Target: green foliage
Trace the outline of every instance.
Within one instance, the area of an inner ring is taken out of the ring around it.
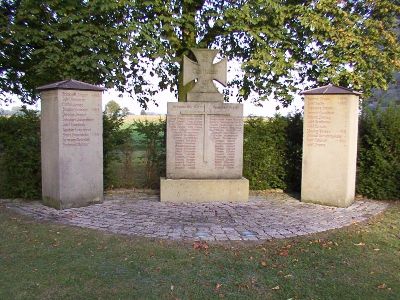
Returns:
[[[9,117],[0,117],[0,198],[39,198],[41,194],[41,171],[40,148],[40,119],[37,112],[23,107],[20,114],[16,114]]]
[[[1,67],[0,86],[0,95],[5,92],[13,93],[19,95],[25,103],[35,103],[38,97],[36,87],[59,80],[72,78],[95,84],[104,84],[108,87],[115,87],[121,90],[126,82],[125,73],[127,69],[126,52],[129,45],[128,38],[130,30],[127,23],[129,19],[128,8],[123,1],[111,1],[99,0],[87,1],[81,0],[63,1],[5,0],[0,2],[0,63]]]
[[[367,93],[374,87],[385,87],[392,78],[394,70],[400,66],[399,61],[400,48],[395,31],[397,27],[398,3],[392,0],[369,1],[361,0],[348,1],[326,0],[278,1],[270,0],[222,1],[177,1],[137,1],[133,12],[137,34],[135,38],[132,56],[135,63],[131,65],[134,80],[136,95],[144,101],[158,89],[171,89],[178,93],[181,101],[184,97],[180,62],[183,54],[189,54],[189,49],[195,47],[220,49],[224,55],[241,63],[244,72],[237,74],[229,84],[232,90],[240,90],[236,97],[240,100],[248,100],[254,92],[261,96],[251,100],[256,102],[265,100],[267,96],[272,94],[286,105],[291,102],[293,95],[302,88],[330,82],[362,90]],[[156,88],[147,85],[143,78],[144,74],[156,74],[162,79]]]
[[[195,47],[219,49],[228,59],[240,61],[244,72],[237,74],[230,83],[231,91],[240,90],[236,96],[239,101],[251,99],[256,102],[265,100],[270,94],[287,106],[299,90],[328,82],[363,90],[367,97],[372,88],[385,88],[393,77],[393,71],[400,68],[399,58],[400,49],[396,31],[400,7],[397,0],[355,0],[349,1],[327,0],[304,0],[296,1],[254,0],[223,1],[215,0],[125,1],[85,0],[62,1],[4,0],[0,4],[0,63],[2,67],[0,79],[0,91],[18,94],[27,102],[35,102],[37,96],[35,88],[42,84],[71,77],[91,83],[117,87],[139,101],[144,109],[158,91],[168,89],[178,94],[181,101],[185,98],[185,89],[182,82],[182,55],[190,55],[189,49]],[[155,76],[160,79],[157,87],[152,84]],[[262,96],[253,99],[254,93]]]
[[[363,114],[360,121],[360,130],[359,134],[360,138],[358,164],[357,192],[366,196],[377,199],[400,199],[400,107],[391,106],[385,110],[378,109],[373,111],[366,109]]]
[[[127,168],[131,168],[129,157],[133,150],[130,128],[131,127],[123,128],[124,120],[127,112],[118,107],[116,110],[110,111],[105,111],[103,114],[103,161],[104,187],[107,188],[111,187],[111,182],[112,182],[110,166],[113,161],[121,159],[119,153],[125,154],[125,162],[124,166]]]
[[[104,184],[106,188],[113,187],[115,182],[119,182],[119,187],[143,186],[158,189],[160,176],[165,176],[165,135],[166,123],[162,119],[157,122],[137,121],[130,126],[124,127],[125,112],[120,109],[111,113],[104,113],[103,118]],[[270,119],[254,118],[246,120],[244,128],[244,176],[249,179],[251,189],[262,189],[277,188],[299,192],[301,180],[302,130],[302,117],[300,113],[288,117],[276,116]],[[378,199],[399,199],[400,192],[400,107],[390,107],[385,110],[365,110],[360,119],[357,183],[357,192],[368,197]],[[0,197],[39,198],[41,193],[40,154],[40,123],[38,113],[23,108],[21,113],[8,117],[0,117]],[[116,174],[111,171],[117,161],[120,173]],[[123,176],[117,180],[116,176]]]
[[[270,119],[256,118],[249,119],[245,122],[244,133],[244,164],[243,169],[244,177],[249,179],[251,189],[261,190],[275,188],[294,190],[298,191],[300,189],[301,171],[302,127],[302,118],[300,113],[289,117],[276,116]]]
[[[287,118],[287,124],[285,129],[286,137],[285,144],[286,142],[286,173],[285,180],[288,190],[293,191],[301,191],[302,160],[303,126],[303,117],[301,113],[296,113],[293,115],[289,115]]]
[[[282,117],[276,117],[270,120],[265,120],[262,118],[247,119],[244,129],[244,165],[243,167],[244,175],[250,182],[250,188],[260,190],[275,188],[286,189],[286,183],[284,182],[285,174],[285,130],[284,125],[287,121]]]
[[[143,121],[135,121],[133,124],[133,129],[143,139],[140,144],[145,145],[145,154],[143,158],[145,165],[145,186],[151,188],[159,188],[159,180],[161,176],[165,176],[166,162],[166,145],[165,141],[166,121],[161,119],[157,122]]]

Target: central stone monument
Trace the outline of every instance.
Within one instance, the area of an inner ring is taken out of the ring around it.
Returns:
[[[198,62],[195,62],[184,56],[183,69],[183,85],[196,79],[194,87],[187,95],[187,102],[168,103],[167,112],[167,163],[166,178],[161,178],[160,189],[160,194],[161,201],[176,202],[243,202],[248,201],[249,181],[242,177],[243,157],[243,105],[223,103],[223,95],[219,93],[213,82],[214,79],[226,86],[226,58],[214,65],[213,61],[219,50],[199,49],[191,49]]]

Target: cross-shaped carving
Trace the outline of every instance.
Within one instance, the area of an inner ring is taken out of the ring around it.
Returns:
[[[185,85],[193,80],[198,79],[194,87],[187,95],[187,101],[213,102],[223,102],[223,95],[219,93],[213,82],[215,80],[216,80],[226,87],[227,75],[227,62],[226,58],[215,64],[212,63],[219,51],[210,49],[191,49],[197,60],[197,62],[195,62],[185,56],[183,60],[183,84]]]

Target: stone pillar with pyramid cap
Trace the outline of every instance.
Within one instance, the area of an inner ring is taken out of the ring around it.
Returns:
[[[340,207],[347,207],[353,202],[355,195],[356,164],[357,146],[359,93],[346,88],[330,85],[308,90],[303,92],[304,98],[303,156],[302,167],[301,201]]]
[[[41,149],[42,171],[42,195],[44,204],[60,209],[85,206],[103,201],[103,156],[102,125],[102,94],[103,88],[75,80],[66,80],[39,87],[41,102]]]
[[[223,97],[214,85],[213,80],[219,81],[222,85],[226,85],[226,58],[214,65],[213,61],[218,52],[217,50],[201,49],[191,49],[197,60],[196,63],[185,56],[183,62],[183,80],[185,84],[195,80],[195,86],[187,93],[187,102],[168,103],[167,124],[167,161],[166,178],[162,178],[160,184],[161,201],[176,202],[244,202],[248,200],[249,181],[242,177],[243,157],[243,109],[242,104],[233,104],[223,103]]]

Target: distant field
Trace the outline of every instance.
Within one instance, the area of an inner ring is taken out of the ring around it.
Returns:
[[[152,121],[165,120],[166,116],[167,115],[128,115],[125,119],[125,123],[129,124],[134,122],[135,121],[143,121],[147,120],[148,121]],[[246,120],[250,118],[246,116],[242,119]],[[261,117],[264,119],[270,119],[267,117]]]
[[[127,115],[125,119],[125,123],[132,123],[135,121],[153,121],[164,120],[166,116],[164,115]]]

